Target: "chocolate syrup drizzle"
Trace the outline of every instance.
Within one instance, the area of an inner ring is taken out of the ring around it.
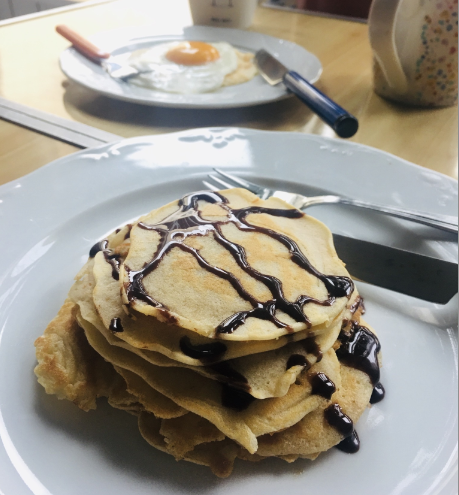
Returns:
[[[222,404],[223,406],[240,412],[248,408],[256,399],[250,394],[251,388],[246,378],[232,367],[228,361],[215,364],[209,367],[219,375],[219,381],[221,382],[222,390]]]
[[[347,416],[342,410],[339,404],[333,404],[326,409],[325,408],[324,414],[326,421],[341,434],[345,438],[335,447],[347,453],[356,453],[360,447],[360,441],[356,432],[354,429],[354,425],[352,419]]]
[[[227,350],[227,346],[222,342],[215,342],[204,344],[192,344],[191,339],[185,335],[180,341],[180,349],[186,356],[203,361],[221,358]]]
[[[353,420],[347,416],[342,410],[339,404],[336,403],[331,405],[324,411],[325,417],[328,423],[340,433],[343,437],[347,437],[351,435],[354,430]]]
[[[104,255],[106,261],[111,265],[112,269],[112,276],[115,280],[119,280],[119,273],[121,256],[113,252],[114,251],[107,246],[109,245],[108,240],[102,240],[94,245],[91,249],[89,253],[90,258],[94,258],[98,252],[102,251]]]
[[[110,330],[116,333],[120,333],[124,331],[124,329],[122,325],[121,320],[120,318],[116,317],[111,320],[109,327]]]
[[[356,431],[354,430],[351,435],[342,440],[336,447],[338,449],[346,453],[351,454],[357,453],[360,449],[360,440],[358,435]]]
[[[384,388],[380,382],[380,368],[378,358],[378,354],[381,349],[379,340],[369,329],[352,321],[352,326],[349,333],[342,331],[339,337],[342,346],[336,352],[338,359],[346,365],[364,372],[369,376],[374,388],[370,403],[374,404],[383,400],[385,393]]]
[[[349,332],[341,331],[339,338],[341,346],[336,352],[338,359],[346,365],[364,372],[368,375],[374,387],[370,402],[372,405],[384,399],[385,393],[384,388],[380,382],[380,370],[378,358],[378,354],[381,349],[379,339],[367,328],[358,324],[353,321]],[[352,431],[349,435],[352,420],[345,415],[336,403],[325,411],[325,417],[329,424],[335,428],[346,438],[336,447],[347,453],[356,453],[360,447],[360,440],[352,425]],[[355,303],[354,313],[360,307],[364,308],[362,298]]]
[[[223,406],[240,412],[248,408],[256,399],[251,395],[243,390],[238,389],[234,388],[227,384],[222,384],[222,404]]]
[[[382,384],[379,382],[375,385],[370,401],[371,404],[375,404],[381,402],[385,397],[385,389]]]
[[[331,400],[332,395],[336,392],[336,387],[334,383],[322,372],[320,372],[315,374],[310,378],[310,382],[312,386],[312,395],[319,395],[327,400]]]
[[[226,198],[215,192],[204,191],[187,195],[179,201],[179,210],[175,212],[158,224],[150,225],[139,223],[139,227],[148,230],[154,230],[160,234],[160,241],[153,259],[140,270],[134,271],[125,266],[129,279],[126,290],[129,301],[137,299],[157,308],[167,309],[163,304],[148,295],[143,285],[143,278],[156,269],[166,254],[173,248],[178,248],[193,255],[200,266],[215,275],[228,281],[242,298],[252,305],[253,309],[236,313],[221,323],[216,330],[218,334],[231,334],[250,317],[271,321],[279,328],[287,328],[289,326],[276,318],[276,311],[281,310],[298,322],[304,323],[310,328],[310,322],[303,311],[304,304],[312,303],[330,307],[338,297],[350,297],[354,289],[353,281],[346,277],[324,275],[314,268],[294,241],[287,236],[266,228],[250,225],[245,218],[250,214],[268,214],[273,216],[289,218],[301,218],[304,214],[297,210],[272,209],[261,207],[250,207],[239,209],[231,209]],[[244,248],[226,239],[222,233],[221,225],[233,223],[242,232],[257,232],[270,236],[288,248],[292,261],[309,273],[315,276],[325,284],[329,295],[325,301],[320,301],[303,294],[294,302],[288,301],[283,293],[282,282],[275,277],[260,273],[249,265]],[[271,300],[264,302],[259,301],[246,291],[239,280],[231,273],[210,264],[201,256],[198,250],[184,243],[189,236],[203,236],[211,233],[216,240],[230,252],[237,263],[246,273],[266,285],[273,295]],[[198,210],[198,200],[221,205],[228,213],[228,220],[214,222],[203,219]]]
[[[353,315],[354,314],[360,309],[362,315],[366,313],[366,310],[363,297],[359,296],[358,296],[356,300],[352,306],[350,307],[350,311]]]
[[[310,369],[311,365],[305,356],[304,356],[300,354],[293,354],[288,360],[286,369],[288,370],[296,366],[302,366],[306,369]]]
[[[310,337],[299,342],[303,347],[308,354],[312,354],[317,358],[316,363],[319,363],[323,358],[323,353],[320,347],[317,343],[314,337]]]
[[[369,375],[371,382],[375,385],[380,381],[380,369],[378,359],[378,352],[382,349],[379,340],[369,329],[354,322],[349,333],[345,332],[341,332],[339,338],[341,344],[340,348],[336,351],[337,356],[340,361],[349,366],[360,370]]]
[[[110,243],[106,239],[96,243],[90,250],[89,255],[90,258],[94,258],[101,250],[104,254],[105,259],[112,267],[112,276],[115,280],[119,280],[119,272],[121,260],[121,255],[114,253],[114,251],[108,247]],[[126,224],[127,231],[124,237],[125,240],[131,237],[130,236],[131,230],[133,226],[132,224]],[[122,229],[118,228],[115,232],[117,235]]]
[[[211,366],[210,367],[213,371],[219,375],[219,381],[225,383],[231,387],[236,388],[243,391],[247,393],[251,393],[251,388],[248,382],[247,378],[233,368],[228,361],[223,361],[225,362],[218,363]]]

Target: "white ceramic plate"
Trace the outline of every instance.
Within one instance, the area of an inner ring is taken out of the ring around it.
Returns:
[[[33,374],[35,359],[33,343],[59,309],[91,246],[108,232],[135,217],[191,191],[202,189],[201,181],[214,165],[264,183],[307,193],[324,190],[391,204],[448,214],[457,211],[457,183],[451,179],[416,166],[388,154],[364,146],[307,135],[232,129],[200,129],[175,134],[137,138],[70,155],[18,180],[0,187],[0,228],[2,232],[0,286],[0,490],[1,495],[126,495],[170,495],[178,493],[261,495],[295,494],[384,495],[453,495],[457,493],[456,455],[457,433],[457,297],[445,308],[364,284],[358,284],[367,304],[367,320],[378,330],[384,353],[382,380],[387,390],[387,399],[367,410],[357,425],[362,444],[360,453],[348,456],[334,449],[315,462],[301,461],[291,465],[273,459],[259,464],[237,462],[233,476],[226,480],[216,479],[207,468],[176,461],[148,446],[138,433],[134,417],[101,404],[96,412],[83,413],[72,404],[46,395]],[[455,260],[458,248],[442,234],[366,212],[346,211],[341,207],[324,206],[309,211],[327,222],[334,231],[422,251]]]
[[[258,75],[249,82],[219,89],[210,93],[185,95],[175,94],[140,87],[130,83],[117,80],[109,76],[103,68],[85,58],[72,47],[62,53],[60,59],[61,69],[68,78],[92,90],[110,97],[143,104],[180,108],[234,108],[262,104],[282,99],[290,96],[283,85],[271,86]],[[157,35],[155,30],[148,28],[125,28],[109,32],[101,33],[90,39],[95,43],[116,56],[122,56],[138,49],[150,47],[159,43],[184,40],[216,41],[227,41],[240,50],[254,53],[262,48],[266,49],[288,67],[298,72],[312,82],[318,81],[322,70],[321,64],[316,56],[294,43],[258,33],[234,29],[192,26],[168,35]]]

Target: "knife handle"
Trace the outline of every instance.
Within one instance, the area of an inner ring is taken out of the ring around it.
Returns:
[[[73,44],[74,48],[78,50],[81,54],[93,61],[100,62],[101,59],[106,59],[110,57],[110,53],[104,51],[79,34],[74,31],[66,25],[57,25],[55,29],[57,33],[58,33]]]
[[[326,123],[335,130],[338,135],[343,138],[350,138],[357,132],[359,124],[357,119],[325,95],[297,73],[293,71],[289,71],[284,76],[283,81],[287,88],[291,91]]]

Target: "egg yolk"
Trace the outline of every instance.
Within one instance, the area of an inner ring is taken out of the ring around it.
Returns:
[[[170,61],[177,64],[189,66],[197,66],[206,64],[218,60],[220,57],[219,51],[211,45],[204,42],[194,41],[185,42],[178,45],[166,53],[166,58]]]

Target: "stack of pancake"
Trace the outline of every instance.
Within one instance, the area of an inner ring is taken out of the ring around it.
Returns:
[[[335,445],[348,452],[358,451],[359,440],[353,426],[370,402],[382,398],[383,390],[379,383],[379,340],[361,318],[364,303],[335,251],[331,233],[323,224],[278,199],[263,200],[242,189],[232,189],[217,193],[205,191],[188,195],[154,211],[113,233],[91,249],[87,263],[79,272],[62,308],[36,343],[38,364],[34,372],[47,392],[72,401],[83,410],[95,409],[97,397],[106,396],[111,405],[137,415],[140,433],[151,445],[180,459],[208,466],[222,478],[230,475],[236,457],[255,462],[267,457],[279,457],[290,463],[299,458],[313,459]]]

